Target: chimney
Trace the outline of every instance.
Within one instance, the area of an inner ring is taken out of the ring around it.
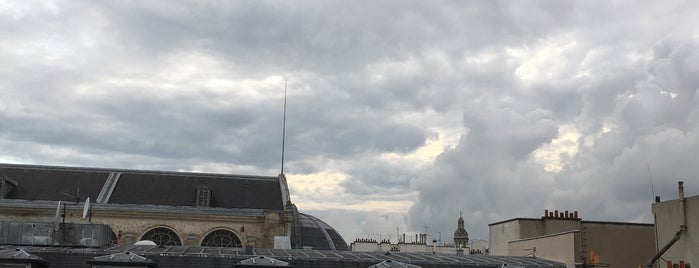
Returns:
[[[544,218],[548,217],[549,215],[548,209],[545,209],[544,214]]]
[[[682,215],[682,223],[680,227],[682,231],[687,229],[686,216],[685,199],[683,181],[678,181],[679,187],[679,202],[680,208]]]
[[[579,220],[578,213],[578,211],[574,211],[573,217],[575,218],[573,219]]]
[[[565,212],[565,216],[563,216],[567,219],[569,219],[569,211],[566,210]]]
[[[558,219],[559,218],[559,214],[558,210],[555,210],[554,214],[554,218]]]

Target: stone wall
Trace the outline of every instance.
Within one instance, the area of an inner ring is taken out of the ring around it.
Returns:
[[[255,247],[268,248],[274,248],[274,236],[291,235],[291,217],[281,218],[279,211],[264,211],[261,216],[212,215],[201,213],[178,213],[175,207],[167,212],[143,212],[135,210],[129,211],[111,211],[107,208],[101,209],[92,211],[91,222],[108,225],[119,238],[119,242],[129,244],[137,242],[149,230],[160,227],[168,228],[176,233],[183,245],[188,246],[199,246],[206,235],[216,230],[222,229],[230,231],[236,235],[244,245],[251,245]],[[1,207],[0,212],[0,220],[7,221],[24,221],[51,222],[55,220],[55,209],[39,208],[21,208]],[[65,222],[87,223],[89,219],[82,219],[82,205],[72,205],[67,207]]]

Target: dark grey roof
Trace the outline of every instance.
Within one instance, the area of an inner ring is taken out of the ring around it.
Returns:
[[[299,213],[299,220],[301,239],[301,247],[311,247],[312,249],[325,250],[339,250],[348,251],[349,247],[340,234],[332,227],[316,217],[303,213]]]
[[[121,245],[109,248],[71,248],[49,247],[23,247],[26,251],[44,258],[52,268],[69,267],[90,267],[85,262],[97,256],[128,251],[150,259],[157,263],[159,267],[200,267],[204,268],[213,267],[230,267],[242,260],[257,256],[269,257],[284,261],[297,268],[312,267],[328,267],[365,268],[389,259],[426,268],[449,267],[476,268],[498,268],[505,264],[509,267],[516,266],[531,268],[565,268],[565,264],[540,258],[528,257],[497,256],[481,255],[467,255],[396,252],[389,255],[379,252],[361,252],[293,249],[253,249],[252,254],[246,254],[244,248],[222,248],[175,246],[149,246]]]
[[[370,268],[420,268],[420,266],[399,262],[397,261],[387,260],[382,262],[381,262],[371,266],[368,267]]]
[[[243,260],[237,263],[235,267],[256,267],[260,266],[267,267],[290,267],[289,263],[269,257],[261,256],[257,256],[255,257]]]
[[[44,259],[40,257],[27,252],[20,248],[14,248],[12,249],[0,250],[0,262],[7,263],[45,263]]]
[[[75,200],[69,196],[79,195],[82,200],[88,197],[95,201],[100,196],[106,200],[104,192],[109,192],[108,204],[132,204],[182,206],[195,206],[195,188],[201,184],[209,186],[212,190],[211,207],[230,208],[246,208],[284,210],[279,178],[275,177],[216,174],[204,173],[151,171],[93,168],[44,166],[30,165],[0,164],[0,174],[11,178],[19,184],[4,198],[26,200]],[[112,180],[112,190],[107,179],[113,176],[118,173],[118,180]]]
[[[115,253],[107,255],[95,257],[91,260],[86,261],[91,264],[108,265],[114,266],[121,265],[140,265],[150,267],[155,267],[155,262],[149,259],[134,253],[127,251],[123,252]]]

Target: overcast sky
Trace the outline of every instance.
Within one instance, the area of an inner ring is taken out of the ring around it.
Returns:
[[[487,224],[516,217],[541,217],[544,209],[577,210],[585,220],[652,222],[650,207],[654,193],[664,200],[677,198],[677,180],[686,180],[687,196],[699,193],[699,95],[699,9],[696,1],[219,1],[0,1],[0,162],[226,173],[276,176],[280,171],[280,159],[285,78],[289,79],[285,169],[293,200],[301,211],[315,215],[336,227],[349,243],[359,235],[424,232],[449,243],[461,212],[472,239],[488,239]]]

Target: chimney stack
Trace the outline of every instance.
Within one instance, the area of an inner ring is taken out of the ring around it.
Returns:
[[[679,187],[679,203],[682,215],[682,223],[680,227],[683,231],[687,229],[686,216],[685,199],[683,181],[678,181]]]

